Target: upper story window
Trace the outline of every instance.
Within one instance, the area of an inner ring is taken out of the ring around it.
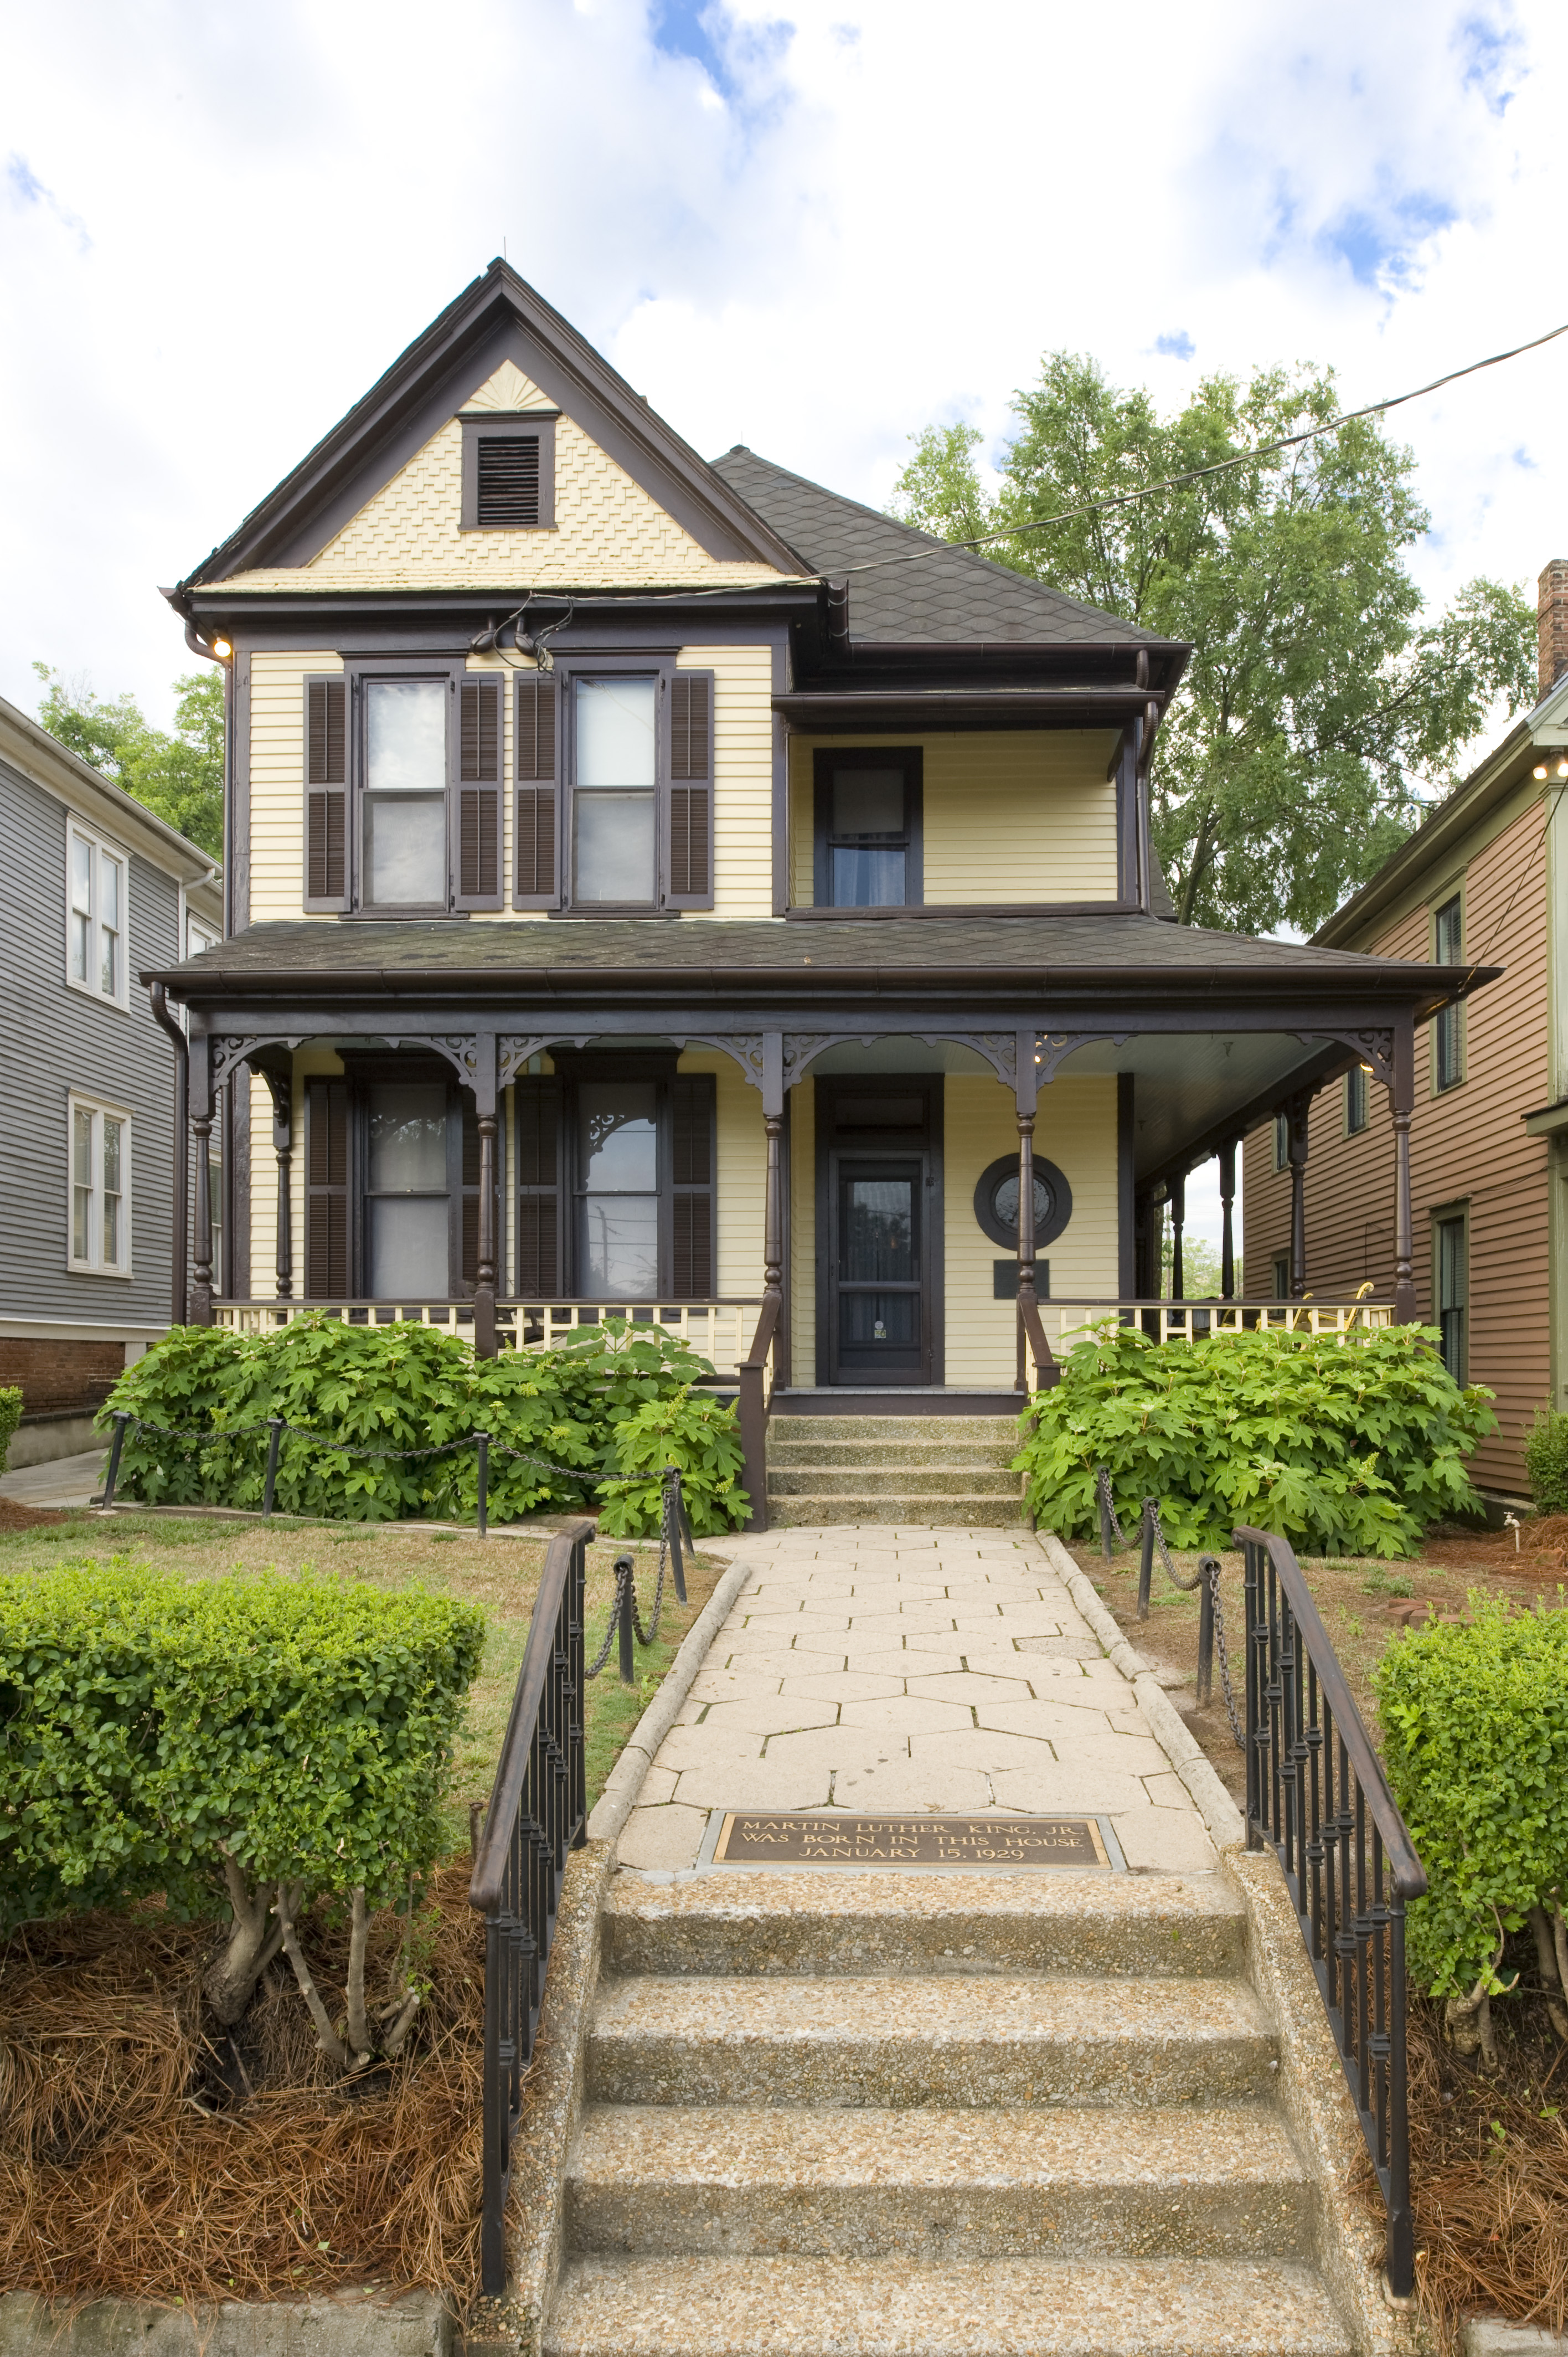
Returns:
[[[1347,1135],[1358,1135],[1367,1130],[1369,1125],[1369,1067],[1363,1063],[1352,1066],[1345,1077],[1345,1127]]]
[[[194,916],[187,913],[187,936],[185,954],[188,957],[197,956],[217,946],[221,937],[217,931]]]
[[[306,680],[305,723],[305,908],[382,915],[427,915],[501,906],[502,682],[495,676],[470,676],[446,663],[398,667],[353,666],[343,675]]]
[[[70,985],[122,1006],[128,1005],[126,940],[128,861],[125,856],[72,822],[68,830],[68,915],[67,976]]]
[[[68,1265],[72,1271],[127,1277],[131,1275],[131,1122],[124,1111],[71,1093],[68,1104],[70,1180],[70,1243]]]
[[[1457,1084],[1464,1078],[1461,1008],[1455,1003],[1441,1008],[1434,1020],[1434,1086],[1439,1092]],[[1461,964],[1463,958],[1463,918],[1461,895],[1455,894],[1434,912],[1434,961],[1444,964]]]
[[[510,414],[493,413],[462,417],[463,443],[462,530],[524,530],[554,526],[554,438],[557,412],[551,410]]]
[[[922,782],[919,748],[819,749],[815,757],[815,828],[814,897],[818,907],[859,908],[918,905],[923,898],[921,821]]]
[[[658,893],[656,821],[659,681],[655,678],[576,678],[574,682],[574,814],[573,901],[652,907]]]

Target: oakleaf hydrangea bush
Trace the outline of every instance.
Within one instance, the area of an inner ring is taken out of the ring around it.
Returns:
[[[480,1361],[461,1335],[417,1322],[360,1326],[309,1314],[270,1335],[237,1335],[224,1329],[178,1328],[125,1373],[104,1405],[101,1424],[121,1410],[154,1425],[204,1436],[195,1443],[128,1428],[117,1482],[120,1495],[155,1504],[219,1503],[251,1509],[262,1503],[268,1435],[253,1428],[274,1416],[356,1447],[393,1451],[429,1449],[482,1429],[491,1434],[488,1508],[498,1523],[538,1510],[577,1510],[615,1494],[596,1489],[595,1476],[643,1468],[620,1462],[620,1428],[654,1408],[666,1458],[689,1477],[694,1527],[714,1533],[745,1520],[749,1500],[734,1480],[741,1460],[734,1409],[691,1387],[714,1370],[676,1334],[620,1319],[580,1329],[569,1346],[550,1351],[509,1351]],[[356,1457],[289,1437],[281,1448],[274,1503],[281,1512],[368,1521],[473,1518],[477,1503],[477,1462],[471,1448],[444,1457]],[[640,1484],[612,1526],[618,1533],[658,1529],[658,1489]]]
[[[662,1467],[678,1462],[682,1469],[682,1497],[694,1537],[717,1535],[745,1519],[747,1494],[738,1486],[744,1454],[735,1412],[713,1398],[683,1388],[670,1396],[647,1400],[611,1429],[610,1469],[623,1476],[642,1475],[641,1480],[605,1491],[598,1525],[604,1535],[635,1534],[658,1528],[660,1511]]]
[[[1412,1971],[1433,1994],[1451,1998],[1498,1994],[1501,1932],[1520,1931],[1534,1914],[1543,1964],[1563,1938],[1563,1911],[1568,1898],[1568,1610],[1561,1589],[1557,1608],[1526,1611],[1479,1591],[1471,1594],[1468,1620],[1418,1628],[1387,1647],[1375,1674],[1386,1773],[1428,1878],[1428,1894],[1407,1909],[1407,1946]]]
[[[1409,1555],[1431,1520],[1480,1511],[1464,1461],[1495,1423],[1484,1387],[1458,1388],[1442,1365],[1432,1330],[1409,1326],[1374,1330],[1350,1340],[1272,1331],[1159,1345],[1133,1328],[1105,1328],[1068,1354],[1059,1384],[1035,1398],[1016,1468],[1027,1473],[1027,1501],[1037,1521],[1067,1539],[1097,1532],[1096,1468],[1108,1467],[1119,1518],[1130,1528],[1146,1495],[1155,1497],[1168,1541],[1178,1548],[1227,1547],[1239,1523],[1286,1536],[1303,1553]]]
[[[446,1598],[313,1577],[188,1581],[117,1558],[0,1578],[0,1927],[159,1894],[179,1914],[231,1921],[228,1939],[207,1975],[207,1995],[220,2022],[237,2021],[273,1956],[286,1953],[326,2050],[340,2062],[401,2044],[417,2007],[417,1989],[405,1991],[395,2022],[372,2033],[365,2011],[362,1966],[369,1910],[404,1900],[442,1847],[442,1803],[467,1691],[481,1662],[486,1623],[478,1607]],[[344,1906],[354,1921],[345,2031],[329,2021],[299,1938],[302,1910],[327,1901]]]

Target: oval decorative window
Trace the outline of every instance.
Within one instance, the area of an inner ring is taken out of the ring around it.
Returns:
[[[985,1168],[975,1189],[973,1206],[976,1221],[987,1237],[1004,1247],[1016,1250],[1020,1168],[1018,1157],[1002,1157]],[[1067,1227],[1072,1213],[1071,1190],[1064,1173],[1053,1163],[1036,1156],[1033,1162],[1034,1186],[1035,1244],[1037,1252],[1056,1240]]]

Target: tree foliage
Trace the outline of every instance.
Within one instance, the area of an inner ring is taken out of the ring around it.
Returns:
[[[222,674],[214,668],[177,678],[174,733],[165,733],[149,723],[131,693],[106,699],[39,662],[33,666],[46,688],[38,714],[43,726],[81,759],[122,787],[217,860],[221,857],[223,843],[224,705]]]
[[[1259,370],[1246,385],[1225,374],[1204,379],[1177,414],[1162,419],[1147,392],[1114,388],[1093,360],[1059,351],[1046,357],[1037,385],[1015,396],[1017,430],[1005,448],[995,494],[986,492],[974,459],[980,435],[968,425],[927,428],[897,483],[892,511],[945,540],[1012,530],[983,553],[1109,615],[1194,648],[1182,687],[1159,731],[1151,774],[1154,837],[1182,921],[1311,931],[1370,875],[1455,776],[1455,761],[1500,700],[1510,715],[1535,699],[1534,608],[1518,590],[1484,577],[1468,582],[1441,615],[1427,617],[1405,557],[1430,521],[1412,487],[1413,454],[1390,441],[1377,420],[1359,420],[1299,448],[1265,455],[1266,446],[1338,414],[1331,370]],[[1191,469],[1240,457],[1249,461],[1214,476],[1033,530],[1038,521],[1139,491]]]

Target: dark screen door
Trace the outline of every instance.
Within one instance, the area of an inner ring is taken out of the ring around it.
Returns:
[[[871,1158],[841,1154],[836,1158],[834,1280],[832,1321],[835,1381],[855,1383],[918,1383],[928,1380],[924,1252],[924,1158],[919,1156]]]

